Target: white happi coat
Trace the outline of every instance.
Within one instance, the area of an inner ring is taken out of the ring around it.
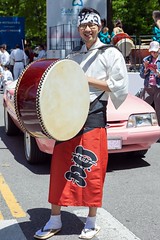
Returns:
[[[96,42],[91,48],[88,52],[85,43],[79,52],[74,54],[74,53],[69,55],[68,58],[73,60],[80,64],[86,75],[100,80],[106,81],[107,84],[111,92],[105,92],[100,100],[108,100],[109,95],[116,109],[122,104],[126,97],[128,93],[128,75],[126,66],[124,58],[120,51],[114,47],[109,47],[104,50],[100,50],[96,48],[98,48],[104,45],[98,38]],[[89,85],[90,93],[90,101],[92,102],[96,97],[100,95],[103,91],[100,90]],[[96,50],[91,51],[92,49]]]

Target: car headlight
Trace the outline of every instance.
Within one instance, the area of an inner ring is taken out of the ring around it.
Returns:
[[[128,128],[140,127],[147,126],[154,126],[158,125],[157,118],[156,114],[154,113],[148,113],[144,114],[134,114],[129,117],[127,125]]]

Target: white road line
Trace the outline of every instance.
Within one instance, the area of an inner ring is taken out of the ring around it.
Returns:
[[[22,231],[20,227],[19,226],[18,222],[15,220],[4,220],[2,221],[1,219],[0,224],[0,239],[3,240],[27,240]]]
[[[116,219],[108,212],[102,208],[100,208],[99,210],[98,208],[97,219],[97,225],[101,226],[101,230],[96,237],[101,240],[107,239],[108,240],[139,240],[141,239],[137,237],[122,224]],[[87,215],[87,209],[80,209],[72,211],[84,222],[84,219]]]

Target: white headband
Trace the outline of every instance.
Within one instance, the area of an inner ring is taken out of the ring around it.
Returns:
[[[87,12],[89,13],[82,13],[82,15],[78,16],[77,28],[78,26],[79,28],[79,25],[87,23],[90,23],[88,22],[95,24],[99,26],[101,26],[101,20],[99,15],[95,13],[91,13]]]

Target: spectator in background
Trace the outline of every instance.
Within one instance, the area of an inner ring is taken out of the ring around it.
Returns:
[[[26,44],[24,49],[25,51],[26,56],[27,54],[28,59],[27,60],[27,64],[31,63],[33,61],[34,55],[33,51],[30,45]]]
[[[3,70],[4,72],[2,65],[0,63],[0,90],[3,90]]]
[[[101,30],[98,35],[99,38],[101,42],[106,43],[104,44],[109,44],[111,41],[112,36],[113,38],[113,31],[110,35],[109,30],[109,29],[106,25],[106,19],[104,18],[105,19],[101,19]]]
[[[24,68],[27,64],[27,60],[28,58],[24,51],[21,48],[20,50],[20,46],[17,44],[15,48],[16,49],[13,49],[10,55],[11,61],[15,62],[14,63],[13,70],[14,80],[18,79],[18,78],[22,72]]]
[[[4,49],[7,51],[7,45],[5,44],[3,44]]]
[[[0,47],[0,62],[1,60],[2,50],[1,52],[2,44]]]
[[[10,70],[13,76],[13,70],[14,64],[14,60],[10,57]],[[11,53],[13,50],[12,48],[10,51],[10,56],[11,55]]]
[[[13,76],[10,70],[9,65],[4,65],[3,77],[3,81],[13,81]]]
[[[106,19],[104,18],[105,19],[101,19],[101,24],[102,30],[105,26],[106,28]]]
[[[152,12],[152,17],[154,21],[153,34],[154,35],[152,39],[155,41],[158,41],[160,44],[160,11],[158,10],[156,10]]]
[[[34,60],[34,52],[31,46],[29,46],[30,59],[29,63],[33,62]]]
[[[33,58],[35,59],[33,60],[37,60],[46,58],[46,51],[44,45],[40,45],[38,49],[38,56]]]
[[[123,28],[123,26],[121,20],[116,20],[114,24],[113,32],[114,34],[115,35],[119,33],[124,33]]]
[[[108,27],[103,27],[103,29],[99,32],[98,36],[101,42],[106,43],[104,44],[109,44],[111,41],[111,34],[110,36]]]
[[[6,48],[6,44],[4,44],[0,46],[1,55],[0,56],[0,62],[2,66],[3,66],[10,63],[10,55],[7,51]]]
[[[149,55],[143,59],[143,61],[142,65],[140,69],[140,75],[144,80],[144,90],[141,98],[149,104],[154,106],[157,115],[158,121],[159,126],[160,124],[160,65],[160,52],[159,54],[160,45],[157,41],[153,41],[150,43],[149,50]]]
[[[27,66],[29,64],[30,60],[30,55],[29,46],[27,45],[24,46],[24,51],[27,57],[26,64]]]
[[[3,69],[2,79],[3,91],[4,91],[6,83],[9,81],[13,81],[13,76],[10,70],[10,69],[9,65],[4,65],[4,71]]]

